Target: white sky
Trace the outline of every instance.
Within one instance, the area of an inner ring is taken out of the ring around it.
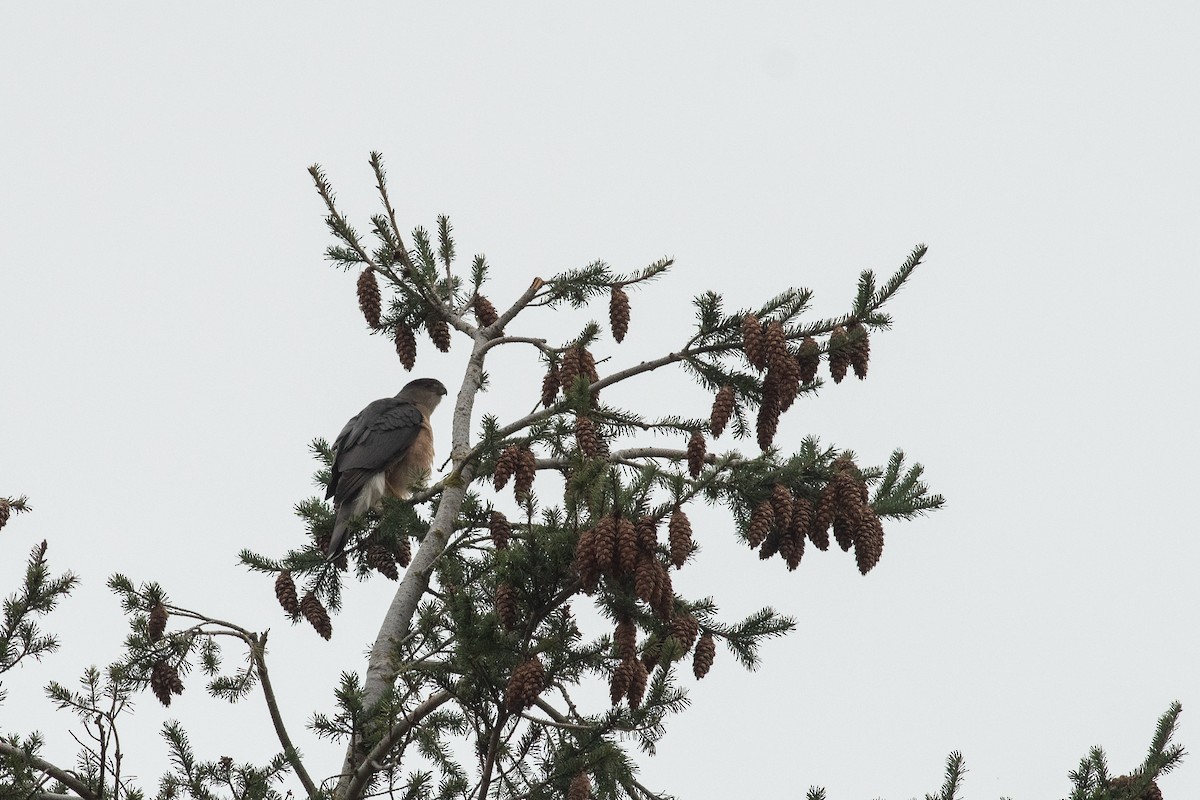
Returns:
[[[533,278],[600,258],[625,271],[673,254],[675,274],[634,296],[630,339],[607,352],[618,366],[662,353],[695,293],[712,287],[736,309],[795,284],[816,289],[818,315],[846,310],[860,269],[890,274],[918,241],[931,245],[928,263],[890,306],[896,329],[874,339],[870,379],[832,386],[785,417],[779,444],[813,432],[878,464],[898,445],[921,462],[949,507],[921,521],[890,524],[883,561],[864,579],[845,553],[809,553],[796,574],[738,547],[722,514],[696,514],[702,557],[676,583],[690,595],[713,594],[731,619],[768,603],[799,618],[797,633],[764,646],[764,668],[747,675],[724,649],[659,750],[642,761],[645,784],[687,797],[777,796],[824,784],[833,799],[918,796],[939,786],[949,750],[967,756],[966,797],[1064,797],[1068,772],[1094,743],[1106,747],[1115,773],[1139,764],[1157,718],[1175,698],[1185,704],[1180,740],[1197,750],[1199,593],[1193,502],[1195,348],[1188,320],[1198,288],[1200,11],[1192,4],[756,4],[752,12],[709,4],[469,7],[428,10],[395,5],[5,4],[0,11],[0,100],[4,162],[0,199],[0,494],[29,494],[36,509],[0,533],[0,589],[13,586],[31,545],[47,537],[53,566],[77,570],[84,584],[48,623],[64,637],[60,654],[9,676],[0,729],[57,731],[67,719],[40,698],[40,686],[117,656],[124,623],[103,581],[114,571],[166,584],[174,602],[272,631],[273,670],[293,733],[321,775],[334,771],[339,750],[318,743],[301,726],[313,710],[330,710],[337,673],[359,669],[393,585],[353,586],[330,644],[282,618],[268,580],[235,566],[238,548],[281,554],[304,537],[291,506],[314,492],[307,443],[406,380],[387,341],[365,335],[350,276],[324,265],[322,210],[304,168],[322,162],[361,231],[375,208],[367,151],[385,152],[400,216],[411,226],[450,214],[463,258],[487,252],[499,306]],[[201,757],[262,758],[276,750],[258,698],[232,708],[205,697],[198,675],[168,712],[147,695],[126,727],[127,767],[154,789],[166,755],[156,733],[164,718],[182,718]],[[495,367],[486,408],[510,417],[529,408],[537,388],[527,353],[514,353],[507,382]],[[423,341],[417,371],[457,383],[466,347],[442,357]],[[1200,766],[1192,761],[1161,783],[1167,797],[1200,796]],[[709,397],[673,390],[673,412],[706,414]],[[68,739],[55,734],[48,757],[69,763]],[[586,321],[559,318],[552,331],[563,336]]]

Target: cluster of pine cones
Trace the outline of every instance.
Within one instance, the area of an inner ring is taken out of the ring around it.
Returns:
[[[313,592],[307,592],[303,599],[298,598],[297,590],[290,571],[282,570],[275,580],[275,591],[278,603],[293,620],[303,616],[324,639],[330,640],[332,632],[331,621],[327,611]]]
[[[750,547],[759,549],[760,558],[767,559],[778,553],[792,571],[798,566],[804,551],[806,538],[822,551],[827,550],[830,544],[829,531],[831,527],[836,541],[844,552],[854,547],[858,570],[865,575],[880,559],[883,547],[883,527],[877,515],[869,503],[869,491],[858,470],[850,459],[842,457],[833,462],[834,475],[822,490],[815,505],[808,499],[779,484],[773,486],[770,498],[760,501],[752,511],[746,530],[746,538]]]

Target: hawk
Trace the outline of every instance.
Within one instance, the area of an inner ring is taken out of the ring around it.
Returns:
[[[329,559],[337,557],[345,548],[347,523],[371,509],[378,509],[384,496],[389,495],[404,499],[410,496],[412,487],[431,471],[434,453],[430,416],[448,390],[439,380],[422,377],[409,383],[396,396],[373,401],[347,422],[335,441],[331,476],[326,499],[332,498],[336,511],[334,528],[325,553]]]

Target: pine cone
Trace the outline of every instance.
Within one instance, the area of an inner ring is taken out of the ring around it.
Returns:
[[[182,694],[184,688],[177,669],[163,661],[158,659],[153,666],[149,683],[153,693],[162,704],[169,707],[173,695]]]
[[[711,632],[706,631],[700,638],[695,647],[693,658],[693,674],[698,679],[702,679],[709,671],[715,659],[715,644]]]
[[[771,381],[771,374],[769,371],[767,378],[764,382],[762,399],[757,418],[757,441],[762,451],[769,450],[778,426],[778,422],[781,411],[779,389],[776,381]]]
[[[812,337],[805,337],[800,344],[798,354],[798,365],[800,369],[802,383],[810,383],[815,379],[820,363],[820,346]]]
[[[381,294],[373,268],[369,267],[360,272],[357,282],[357,292],[359,306],[367,323],[372,329],[380,328],[381,302]]]
[[[440,352],[448,352],[451,345],[451,333],[448,323],[443,318],[432,316],[426,322],[426,327],[429,335],[432,341]]]
[[[518,609],[516,593],[513,587],[509,583],[500,582],[496,584],[495,597],[495,608],[499,619],[503,627],[507,630],[514,630],[518,624]]]
[[[640,706],[644,696],[648,681],[648,672],[646,668],[639,660],[632,659],[625,663],[630,663],[632,667],[632,678],[625,697],[631,710]]]
[[[689,519],[681,508],[676,507],[672,514],[668,527],[671,562],[677,569],[683,567],[693,548],[692,532]]]
[[[675,638],[682,646],[682,653],[686,654],[692,647],[699,633],[699,624],[691,614],[685,613],[674,616],[669,629],[669,635]]]
[[[632,618],[627,616],[622,616],[615,627],[614,634],[614,642],[618,657],[625,659],[631,659],[636,657],[636,637],[637,631],[636,626]]]
[[[655,567],[656,561],[653,556],[643,553],[636,567],[634,575],[634,586],[636,596],[648,604],[656,600],[659,592],[658,572]]]
[[[309,591],[300,602],[299,608],[301,613],[318,633],[326,640],[331,639],[332,629],[331,622],[327,612],[314,593]]]
[[[498,321],[499,316],[497,311],[493,304],[483,295],[477,294],[473,302],[473,309],[477,320],[482,327],[489,327]]]
[[[549,408],[553,405],[560,387],[560,374],[558,365],[555,363],[551,363],[548,368],[547,372],[543,379],[541,399],[542,404],[545,408]]]
[[[626,694],[632,682],[637,661],[633,659],[623,659],[613,671],[610,677],[610,699],[613,706],[617,705]]]
[[[854,540],[854,533],[857,526],[855,521],[843,516],[835,517],[832,527],[834,538],[838,545],[844,552],[848,551],[853,544]]]
[[[791,406],[798,395],[801,381],[800,369],[797,360],[790,356],[772,363],[769,369],[768,378],[774,377],[777,386],[780,410],[785,411]]]
[[[612,286],[609,309],[611,330],[615,341],[619,343],[623,341],[627,332],[630,318],[630,309],[628,296],[624,290],[617,286]]]
[[[537,656],[531,656],[526,660],[516,666],[505,689],[505,705],[511,713],[518,713],[532,706],[545,686],[545,673],[543,665]]]
[[[767,357],[762,326],[757,317],[749,313],[744,319],[742,324],[743,346],[744,351],[750,364],[760,371],[766,366]]]
[[[747,540],[751,548],[757,548],[766,538],[774,525],[774,512],[770,501],[762,501],[756,507],[751,517],[747,530]]]
[[[774,516],[774,526],[780,530],[786,530],[790,525],[794,500],[791,492],[784,486],[778,483],[773,485],[771,499]]]
[[[0,529],[2,529],[8,522],[11,516],[11,504],[9,500],[5,498],[0,498]]]
[[[884,533],[882,525],[875,511],[868,506],[863,509],[854,537],[854,545],[856,561],[860,573],[864,575],[871,570],[881,557],[884,541]]]
[[[594,358],[587,348],[580,348],[579,361],[581,374],[588,378],[589,384],[597,382],[599,378]]]
[[[521,502],[529,496],[536,474],[536,459],[530,447],[526,446],[518,449],[514,469],[515,478],[514,483],[514,495],[517,501]]]
[[[295,618],[299,615],[300,610],[296,587],[291,574],[289,570],[282,570],[275,580],[275,594],[280,605],[288,616]]]
[[[804,553],[806,536],[810,535],[813,515],[813,505],[805,498],[795,496],[792,507],[792,517],[786,532],[780,543],[780,553],[787,563],[788,569],[794,571],[798,566]]]
[[[579,772],[572,780],[569,786],[567,794],[567,800],[591,800],[592,796],[592,789],[589,777],[586,772]]]
[[[614,573],[619,565],[617,545],[617,524],[614,518],[610,516],[606,516],[597,523],[594,529],[594,535],[595,541],[594,548],[596,563],[602,573]]]
[[[653,517],[647,516],[642,516],[638,521],[636,525],[637,539],[637,543],[639,551],[651,554],[657,550],[657,522]]]
[[[637,529],[633,522],[625,518],[621,518],[616,523],[616,572],[620,575],[631,575],[635,572],[640,553]]]
[[[563,352],[558,368],[561,387],[565,393],[573,389],[576,380],[582,372],[579,347],[571,347]]]
[[[674,596],[671,576],[666,566],[658,558],[652,559],[656,575],[655,579],[656,591],[654,597],[650,601],[651,607],[657,617],[664,622],[670,622],[673,616],[674,604]]]
[[[850,351],[846,344],[848,337],[845,328],[837,325],[832,331],[829,338],[829,367],[831,376],[835,383],[840,383],[846,375],[850,365]]]
[[[1124,790],[1127,794],[1135,784],[1136,779],[1130,775],[1125,775],[1113,778],[1108,781],[1109,789],[1114,790]],[[1151,781],[1150,785],[1138,796],[1132,800],[1162,800],[1163,796],[1160,789],[1155,781]],[[1124,797],[1124,794],[1118,796]]]
[[[724,430],[730,419],[734,410],[735,400],[735,394],[733,386],[729,384],[725,384],[719,389],[715,398],[710,417],[710,426],[713,437],[718,438]]]
[[[577,542],[575,558],[573,564],[574,570],[579,576],[582,588],[585,593],[591,594],[597,587],[601,571],[597,555],[597,535],[594,527],[581,533]]]
[[[781,538],[781,534],[779,530],[773,528],[762,543],[759,549],[759,556],[760,560],[767,560],[779,552]]]
[[[497,550],[502,550],[508,547],[511,536],[511,526],[503,513],[498,511],[493,510],[490,517],[489,528],[492,540],[494,545]]]
[[[151,643],[157,642],[162,638],[169,615],[165,607],[162,603],[157,603],[151,608],[148,619],[148,638]]]
[[[867,375],[870,352],[870,344],[867,331],[860,323],[856,322],[847,327],[847,332],[852,341],[848,348],[848,356],[856,376],[860,380],[864,379]]]
[[[576,416],[575,421],[575,439],[580,452],[587,458],[597,458],[601,453],[600,439],[594,423],[588,416]]]
[[[831,480],[821,491],[812,519],[812,526],[809,532],[809,537],[813,544],[823,551],[827,550],[829,546],[828,530],[837,515],[838,507],[838,495],[836,482]]]
[[[416,340],[412,329],[406,325],[398,322],[395,326],[393,335],[396,352],[402,365],[406,371],[411,371],[415,365],[416,351]]]
[[[706,453],[706,444],[702,434],[698,429],[692,431],[690,439],[687,447],[687,457],[689,473],[693,478],[697,478],[702,470]]]
[[[493,474],[493,487],[498,491],[504,488],[516,468],[518,457],[518,446],[511,445],[501,452],[496,462]]]
[[[394,554],[395,561],[398,566],[402,568],[407,568],[411,562],[412,554],[411,544],[409,536],[401,534],[398,538]]]
[[[391,580],[398,580],[398,572],[394,554],[380,544],[371,544],[366,548],[365,557],[367,564]]]
[[[791,355],[787,349],[785,333],[781,322],[777,320],[772,320],[766,324],[763,345],[768,366],[776,367],[786,361],[791,361]]]

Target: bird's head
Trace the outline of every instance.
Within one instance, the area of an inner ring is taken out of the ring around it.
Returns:
[[[396,397],[408,400],[421,408],[431,411],[447,393],[447,389],[439,380],[431,378],[422,378],[409,382]]]

